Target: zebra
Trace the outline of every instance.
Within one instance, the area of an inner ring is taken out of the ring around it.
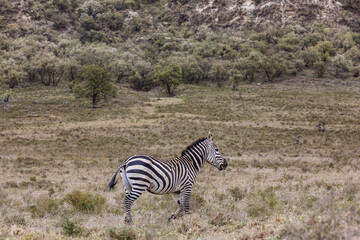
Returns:
[[[185,214],[189,214],[189,201],[193,186],[202,167],[206,161],[217,168],[221,171],[226,169],[227,165],[227,161],[219,151],[217,147],[213,142],[213,135],[209,132],[208,136],[198,139],[190,145],[182,152],[180,157],[173,158],[168,160],[160,160],[144,155],[134,155],[127,158],[116,170],[108,186],[111,190],[117,183],[116,177],[119,170],[125,187],[126,196],[124,201],[125,213],[125,223],[129,224],[132,223],[131,210],[131,206],[138,197],[147,190],[151,193],[160,195],[172,193],[174,199],[178,206],[178,208],[175,213],[171,215],[168,221],[175,219],[184,211]]]

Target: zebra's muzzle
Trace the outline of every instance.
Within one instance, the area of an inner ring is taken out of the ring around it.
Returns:
[[[219,170],[221,171],[226,169],[227,165],[227,163],[225,159],[224,158],[224,163],[223,163],[219,166]]]

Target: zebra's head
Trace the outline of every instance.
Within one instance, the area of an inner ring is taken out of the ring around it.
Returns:
[[[227,165],[228,165],[226,160],[220,152],[216,145],[213,143],[212,138],[213,140],[213,135],[209,132],[207,139],[208,139],[207,155],[206,160],[211,164],[216,167],[221,171],[226,169]]]

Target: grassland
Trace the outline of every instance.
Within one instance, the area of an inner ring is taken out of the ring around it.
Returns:
[[[89,101],[75,99],[68,89],[40,87],[13,90],[12,102],[1,104],[0,131],[0,162],[1,166],[0,183],[0,238],[45,239],[79,238],[88,239],[131,239],[135,237],[141,239],[315,239],[351,239],[360,236],[358,225],[360,221],[360,168],[360,102],[359,87],[349,86],[336,87],[334,82],[324,86],[286,82],[281,84],[261,85],[240,85],[240,92],[204,86],[183,85],[175,98],[165,98],[155,90],[147,93],[132,91],[125,87],[120,87],[118,96],[102,104],[101,108],[91,110]],[[221,172],[209,165],[204,167],[195,186],[190,206],[193,213],[167,224],[167,219],[177,207],[171,196],[158,196],[147,193],[137,200],[132,208],[134,224],[129,227],[124,226],[122,200],[125,194],[121,185],[109,192],[106,186],[116,168],[128,155],[142,153],[161,158],[168,158],[179,155],[186,146],[198,138],[206,135],[208,131],[213,132],[215,142],[229,161],[228,170]],[[319,132],[316,126],[321,121],[326,121],[326,132]]]

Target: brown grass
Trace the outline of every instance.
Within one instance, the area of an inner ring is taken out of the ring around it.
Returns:
[[[74,236],[90,239],[107,238],[119,238],[124,235],[144,239],[272,239],[280,238],[295,239],[327,238],[332,239],[359,237],[360,165],[360,101],[358,89],[323,86],[300,86],[292,83],[255,86],[241,85],[241,99],[238,93],[229,90],[197,86],[183,86],[180,95],[174,98],[160,98],[153,92],[141,93],[122,89],[118,97],[103,104],[99,109],[93,110],[85,100],[75,100],[69,90],[48,88],[32,89],[16,89],[13,93],[13,102],[8,103],[7,111],[1,108],[0,127],[0,233],[0,237],[53,239],[70,235],[72,226],[75,234],[79,225],[82,233]],[[186,146],[198,138],[206,135],[209,130],[214,134],[214,141],[229,161],[229,168],[223,173],[208,165],[204,167],[194,188],[190,206],[193,213],[167,224],[167,219],[177,207],[171,196],[158,196],[147,193],[140,197],[133,206],[134,226],[124,227],[122,202],[125,193],[121,184],[114,191],[107,191],[106,186],[117,166],[129,155],[142,153],[161,158],[168,158],[179,155]],[[80,192],[96,196],[104,196],[99,211],[76,211],[68,197]],[[315,125],[320,121],[326,121],[326,132],[318,132]],[[303,136],[299,142],[294,141],[297,135]]]

